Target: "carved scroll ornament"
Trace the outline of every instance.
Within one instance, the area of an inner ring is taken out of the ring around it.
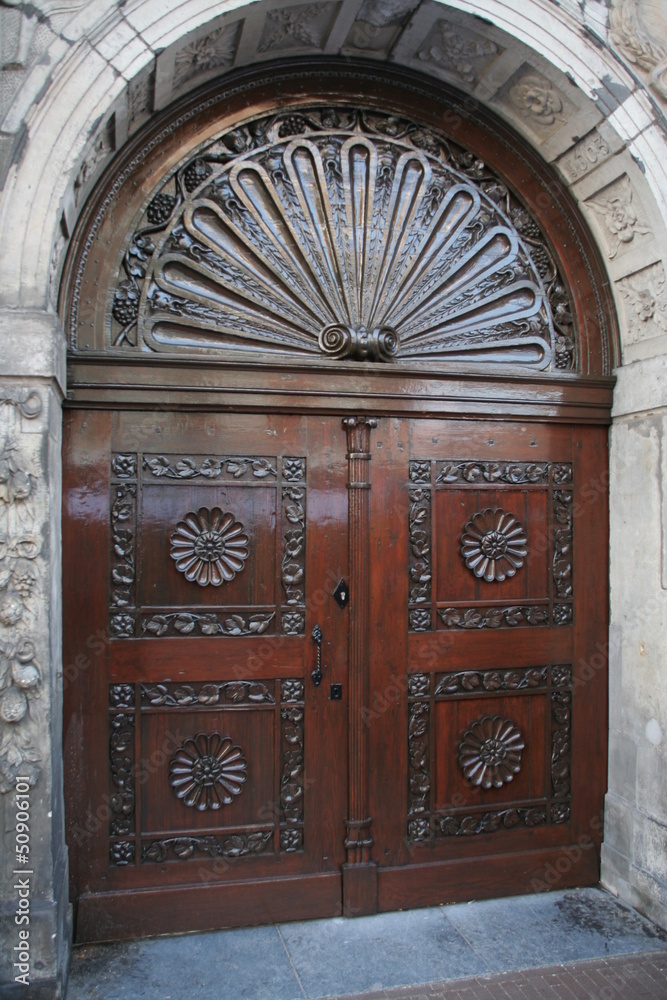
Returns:
[[[127,249],[110,306],[110,347],[233,357],[262,354],[307,361],[320,357],[361,361],[511,363],[535,369],[570,368],[574,365],[573,326],[569,303],[549,250],[535,222],[485,165],[414,123],[378,113],[344,107],[319,108],[262,119],[227,134],[176,172],[152,199]]]

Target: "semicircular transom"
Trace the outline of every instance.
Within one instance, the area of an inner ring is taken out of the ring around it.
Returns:
[[[448,362],[519,366],[542,371],[575,369],[574,324],[568,296],[544,237],[531,214],[484,163],[436,132],[392,115],[345,106],[307,108],[265,117],[225,133],[174,172],[146,207],[127,245],[110,304],[110,347],[173,353],[237,358],[264,356],[307,362],[326,358],[436,365]]]

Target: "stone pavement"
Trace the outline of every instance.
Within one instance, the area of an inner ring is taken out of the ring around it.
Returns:
[[[349,998],[364,993],[364,1000],[539,1000],[551,998],[609,1000],[667,1000],[667,934],[603,890],[589,888],[384,914],[350,920],[338,918],[75,948],[67,1000],[273,1000],[317,1000],[324,997]]]

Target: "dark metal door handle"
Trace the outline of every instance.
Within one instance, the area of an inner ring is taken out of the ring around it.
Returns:
[[[316,666],[311,672],[311,678],[314,685],[319,686],[322,680],[321,646],[322,642],[322,631],[319,625],[317,625],[313,628],[312,635],[312,640],[317,646],[317,659]]]

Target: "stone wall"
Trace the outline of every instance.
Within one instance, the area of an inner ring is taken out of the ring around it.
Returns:
[[[62,777],[61,602],[60,484],[61,412],[64,385],[63,334],[56,316],[15,314],[10,318],[0,313],[0,352],[4,363],[0,383],[0,815],[2,838],[0,869],[0,992],[4,997],[3,984],[14,983],[17,997],[25,987],[15,980],[28,970],[30,983],[41,990],[30,995],[58,996],[65,976],[70,930],[67,877],[67,851],[64,840]]]
[[[64,386],[64,339],[54,312],[60,275],[78,215],[95,184],[118,150],[162,109],[195,88],[235,68],[285,56],[339,55],[392,61],[448,82],[511,123],[560,174],[589,224],[606,266],[618,309],[622,354],[610,360],[619,366],[611,450],[612,633],[611,638],[610,772],[602,872],[604,883],[667,927],[667,794],[664,752],[667,723],[667,677],[663,668],[667,563],[664,452],[667,334],[665,266],[667,243],[667,15],[656,0],[458,0],[455,7],[431,0],[321,0],[317,2],[179,0],[166,6],[159,0],[32,0],[0,0],[0,245],[4,250],[0,281],[0,518],[0,653],[0,771],[4,848],[14,836],[12,781],[18,767],[30,769],[35,923],[32,981],[57,997],[67,934],[60,747],[59,405]],[[7,867],[0,883],[3,946],[15,932],[12,915],[17,893]],[[23,535],[36,539],[32,548],[18,545]],[[0,966],[0,982],[14,977]]]

